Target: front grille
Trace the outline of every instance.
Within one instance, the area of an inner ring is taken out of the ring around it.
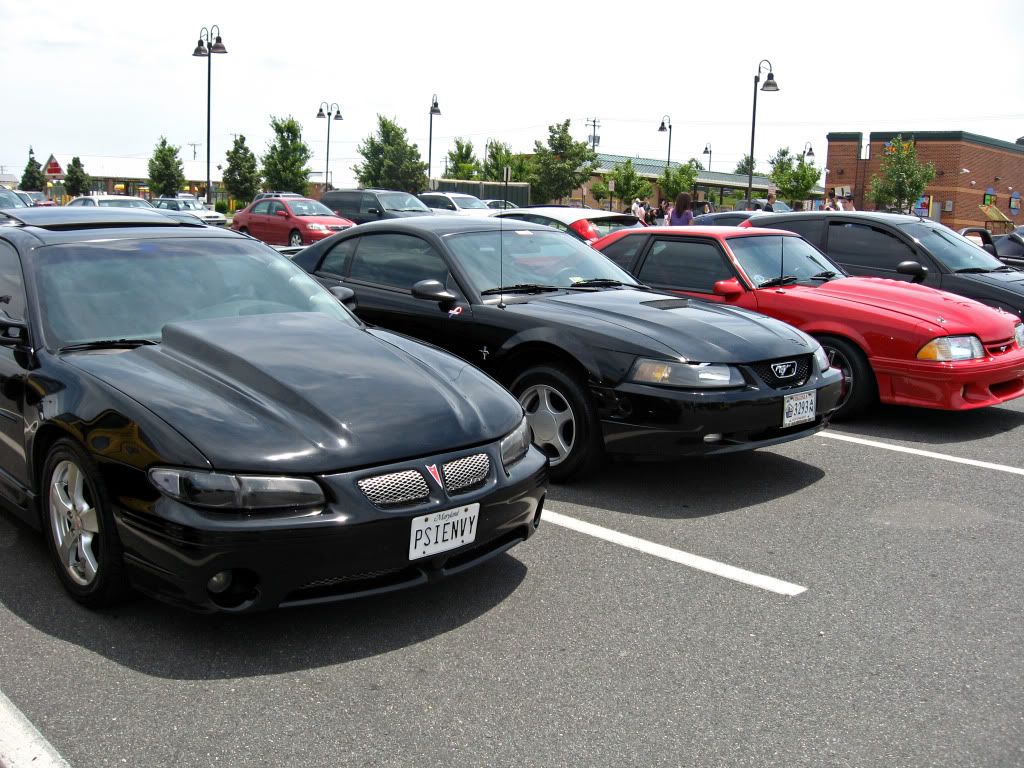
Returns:
[[[427,498],[429,494],[429,489],[423,476],[418,470],[407,470],[400,472],[393,473],[362,479],[357,482],[358,486],[371,502],[378,506],[385,507],[403,504]]]
[[[464,490],[468,490],[481,484],[487,479],[490,471],[490,461],[488,455],[484,453],[480,453],[452,461],[444,464],[443,470],[448,492],[453,493]]]
[[[1015,339],[1010,338],[996,342],[989,342],[985,343],[985,349],[990,356],[993,356],[1006,353],[1015,348]]]
[[[328,230],[333,231],[339,231],[347,229],[347,227],[343,225],[335,225],[327,225]]]
[[[787,389],[801,386],[805,384],[810,375],[811,367],[811,355],[806,355],[764,361],[755,363],[750,366],[765,383],[776,389]],[[786,363],[795,363],[796,370],[793,375],[785,377],[779,377],[772,368],[773,365],[785,364]]]
[[[325,578],[310,582],[299,588],[301,590],[328,587],[349,582],[369,580],[379,578],[396,572],[401,569],[386,569],[384,570],[371,571],[355,574]]]

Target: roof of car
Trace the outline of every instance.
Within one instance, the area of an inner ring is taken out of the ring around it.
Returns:
[[[135,230],[140,234],[154,235],[157,229],[160,236],[179,236],[199,233],[204,236],[241,236],[228,230],[180,222],[154,209],[125,208],[65,207],[34,207],[23,209],[11,209],[0,216],[6,216],[9,222],[24,229],[46,244],[82,240],[82,231],[89,230],[94,234],[98,231],[105,230],[124,237],[128,230]]]
[[[828,215],[832,217],[847,218],[852,220],[881,221],[896,225],[917,221],[921,221],[919,217],[905,214],[869,211],[822,211],[766,212],[755,211],[750,221],[772,218],[779,221]]]
[[[376,221],[360,225],[349,231],[368,232],[378,229],[392,229],[416,231],[427,231],[440,236],[459,233],[479,231],[526,230],[552,231],[548,227],[528,222],[517,221],[513,227],[507,222],[497,218],[453,216],[426,216]]]
[[[607,235],[608,239],[615,239],[642,234],[649,235],[666,235],[690,237],[711,237],[718,239],[767,235],[778,235],[800,237],[796,233],[781,229],[773,229],[765,227],[747,228],[731,226],[706,226],[692,225],[690,226],[653,226],[642,228],[621,229]]]
[[[605,210],[562,206],[531,206],[511,209],[497,209],[493,215],[497,218],[514,218],[518,215],[526,215],[537,214],[545,216],[565,224],[571,224],[583,219],[595,219],[628,216],[637,218],[631,214]]]

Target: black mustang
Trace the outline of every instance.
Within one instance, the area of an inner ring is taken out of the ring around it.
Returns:
[[[650,292],[602,255],[577,240],[540,225],[491,219],[438,216],[364,224],[297,253],[294,261],[329,286],[345,286],[355,291],[356,313],[367,322],[431,342],[477,364],[511,389],[525,408],[535,443],[550,456],[552,479],[563,480],[595,467],[605,451],[658,458],[752,449],[806,436],[822,428],[840,396],[841,374],[830,368],[819,343],[790,325],[744,310]]]
[[[35,208],[0,215],[0,374],[0,499],[45,533],[58,573],[69,593],[88,606],[109,604],[129,585],[198,610],[243,610],[335,600],[405,587],[472,566],[528,538],[540,522],[547,459],[531,445],[522,407],[506,391],[462,360],[394,333],[367,329],[329,292],[276,252],[245,236],[215,228],[177,223],[155,212],[118,209]]]

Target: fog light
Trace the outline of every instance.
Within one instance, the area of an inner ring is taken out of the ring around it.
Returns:
[[[722,434],[718,433],[710,433],[705,435],[703,439],[705,443],[713,443],[722,440]]]
[[[232,575],[231,571],[221,571],[209,579],[207,587],[210,592],[216,594],[222,593],[228,589],[232,582]]]

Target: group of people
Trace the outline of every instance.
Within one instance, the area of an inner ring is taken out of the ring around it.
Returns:
[[[631,213],[645,223],[654,226],[683,226],[692,224],[695,216],[711,212],[710,204],[698,202],[696,213],[690,194],[684,192],[677,195],[673,204],[663,198],[656,207],[637,197],[631,207],[622,212]]]
[[[829,190],[823,209],[823,210],[842,211],[857,211],[854,202],[854,195],[848,194],[844,197],[836,195],[835,190]]]

